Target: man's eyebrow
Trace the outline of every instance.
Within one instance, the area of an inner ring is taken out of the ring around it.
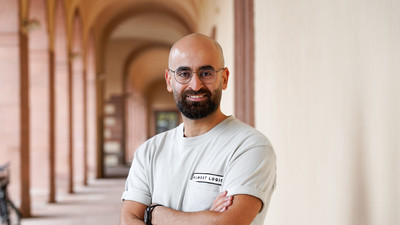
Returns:
[[[181,71],[185,70],[186,71],[187,70],[191,71],[191,68],[186,66],[182,66],[178,67],[175,71]]]
[[[186,66],[181,66],[177,68],[176,71],[180,71],[187,70],[192,71],[192,69],[190,67]],[[201,66],[197,69],[199,70],[210,69],[215,69],[213,66],[209,65],[203,65],[205,66]]]
[[[198,70],[202,70],[207,69],[205,70],[210,69],[215,69],[213,66],[209,65],[206,65],[199,67]]]

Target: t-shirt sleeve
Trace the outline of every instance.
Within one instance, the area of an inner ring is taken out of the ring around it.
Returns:
[[[149,176],[146,170],[149,167],[146,167],[146,150],[143,145],[137,149],[126,181],[125,188],[121,198],[123,200],[130,200],[138,202],[147,205],[151,205],[151,196],[149,184]]]
[[[225,174],[222,190],[227,190],[229,195],[245,194],[253,196],[258,198],[262,201],[263,205],[260,211],[267,210],[272,193],[275,187],[276,177],[276,157],[274,152],[272,146],[267,144],[268,145],[263,145],[237,150],[230,161]]]

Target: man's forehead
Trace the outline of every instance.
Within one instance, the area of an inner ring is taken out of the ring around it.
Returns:
[[[170,52],[169,61],[170,66],[177,64],[184,64],[189,65],[193,63],[196,64],[217,64],[221,55],[217,47],[213,43],[212,41],[205,39],[198,39],[194,38],[192,39],[184,40],[176,43],[173,47]]]
[[[198,69],[198,68],[211,65],[212,67],[218,66],[219,62],[218,57],[214,54],[206,54],[208,53],[203,51],[203,52],[199,51],[194,53],[182,51],[183,52],[177,52],[174,56],[170,57],[169,64],[171,68],[183,67],[187,67],[193,69]]]

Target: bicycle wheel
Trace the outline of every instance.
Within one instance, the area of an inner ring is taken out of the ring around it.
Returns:
[[[9,219],[9,221],[8,225],[20,225],[21,217],[20,211],[17,208],[8,198]]]
[[[21,215],[19,211],[11,201],[7,200],[6,201],[6,205],[7,211],[1,210],[3,211],[0,220],[0,224],[3,225],[20,225]],[[4,207],[0,207],[3,208],[4,210]],[[5,205],[3,204],[2,204],[3,206]]]
[[[8,215],[8,206],[7,202],[3,197],[5,196],[0,196],[1,197],[0,200],[0,225],[7,225]],[[3,194],[0,189],[0,195]]]

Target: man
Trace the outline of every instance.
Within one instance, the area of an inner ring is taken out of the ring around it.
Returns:
[[[122,198],[123,202],[120,224],[169,224],[173,225],[186,224],[218,224],[241,225],[248,224],[263,225],[270,199],[275,186],[276,172],[275,154],[267,138],[259,132],[231,116],[227,116],[222,113],[220,107],[221,94],[227,87],[229,71],[224,65],[223,53],[220,45],[209,37],[199,34],[191,34],[177,41],[171,49],[169,59],[169,68],[164,72],[168,91],[173,93],[175,101],[182,115],[183,123],[176,128],[155,136],[138,148],[133,161]]]

